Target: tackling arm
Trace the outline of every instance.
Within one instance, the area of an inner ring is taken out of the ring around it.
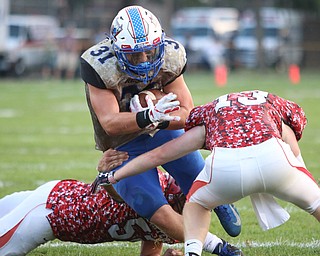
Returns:
[[[159,166],[163,164],[177,159],[185,155],[198,149],[202,148],[205,140],[205,126],[196,126],[185,133],[181,136],[164,144],[153,150],[139,156],[129,162],[124,166],[117,170],[113,175],[116,182],[126,177],[136,175],[143,172],[155,167]]]
[[[290,145],[291,149],[296,157],[300,155],[300,149],[295,135],[292,129],[287,125],[282,122],[282,140],[288,144]]]

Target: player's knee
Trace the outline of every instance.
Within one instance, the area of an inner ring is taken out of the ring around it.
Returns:
[[[318,200],[309,208],[306,210],[309,212],[320,222],[320,199]]]
[[[160,227],[163,227],[172,228],[172,225],[176,224],[177,221],[182,223],[182,216],[177,213],[173,210],[171,206],[167,205],[164,205],[158,209],[152,216],[150,219],[151,222]]]

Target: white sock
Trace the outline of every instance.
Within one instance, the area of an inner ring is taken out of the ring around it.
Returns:
[[[186,241],[185,241],[184,245],[185,251],[185,256],[200,256],[202,252],[202,249],[203,245],[201,241],[196,239],[191,239]]]
[[[223,243],[221,239],[215,235],[211,233],[208,232],[208,233],[204,242],[203,249],[205,251],[211,253],[213,252],[218,244],[222,244]]]

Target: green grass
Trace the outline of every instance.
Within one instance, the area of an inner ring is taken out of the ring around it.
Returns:
[[[72,81],[14,80],[1,79],[0,87],[0,197],[21,190],[33,189],[45,182],[53,179],[74,178],[89,182],[93,180],[96,175],[95,166],[101,154],[94,149],[92,124],[85,100],[83,83],[79,80]],[[276,74],[268,71],[264,73],[258,73],[247,71],[241,71],[229,75],[227,85],[223,87],[215,87],[213,75],[209,72],[195,72],[184,75],[192,93],[196,105],[203,104],[225,93],[244,90],[259,89],[275,93],[285,98],[295,101],[303,107],[308,117],[308,124],[300,144],[305,162],[316,179],[320,179],[319,151],[320,137],[320,82],[320,75],[315,72],[302,72],[301,83],[297,85],[292,85],[285,74]],[[231,238],[223,231],[214,213],[210,230],[217,235],[242,247],[245,254],[262,256],[273,255],[320,255],[320,224],[306,213],[294,206],[285,202],[279,202],[290,212],[291,218],[287,223],[273,230],[264,232],[259,227],[249,200],[244,199],[236,203],[242,217],[243,227],[241,235],[236,238]],[[71,243],[62,243],[54,241],[33,251],[30,255],[114,255],[139,255],[139,243],[110,243],[99,246],[81,246]],[[182,248],[182,244],[174,246]]]

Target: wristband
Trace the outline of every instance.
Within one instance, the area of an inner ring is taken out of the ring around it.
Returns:
[[[157,129],[164,129],[168,128],[168,127],[170,123],[170,121],[163,121],[165,122],[161,122],[157,127]]]
[[[118,182],[114,177],[114,173],[116,172],[112,171],[108,174],[108,180],[111,184],[115,184]]]
[[[136,122],[141,129],[144,128],[152,123],[149,117],[149,109],[146,110],[142,111],[141,111],[136,114]]]

